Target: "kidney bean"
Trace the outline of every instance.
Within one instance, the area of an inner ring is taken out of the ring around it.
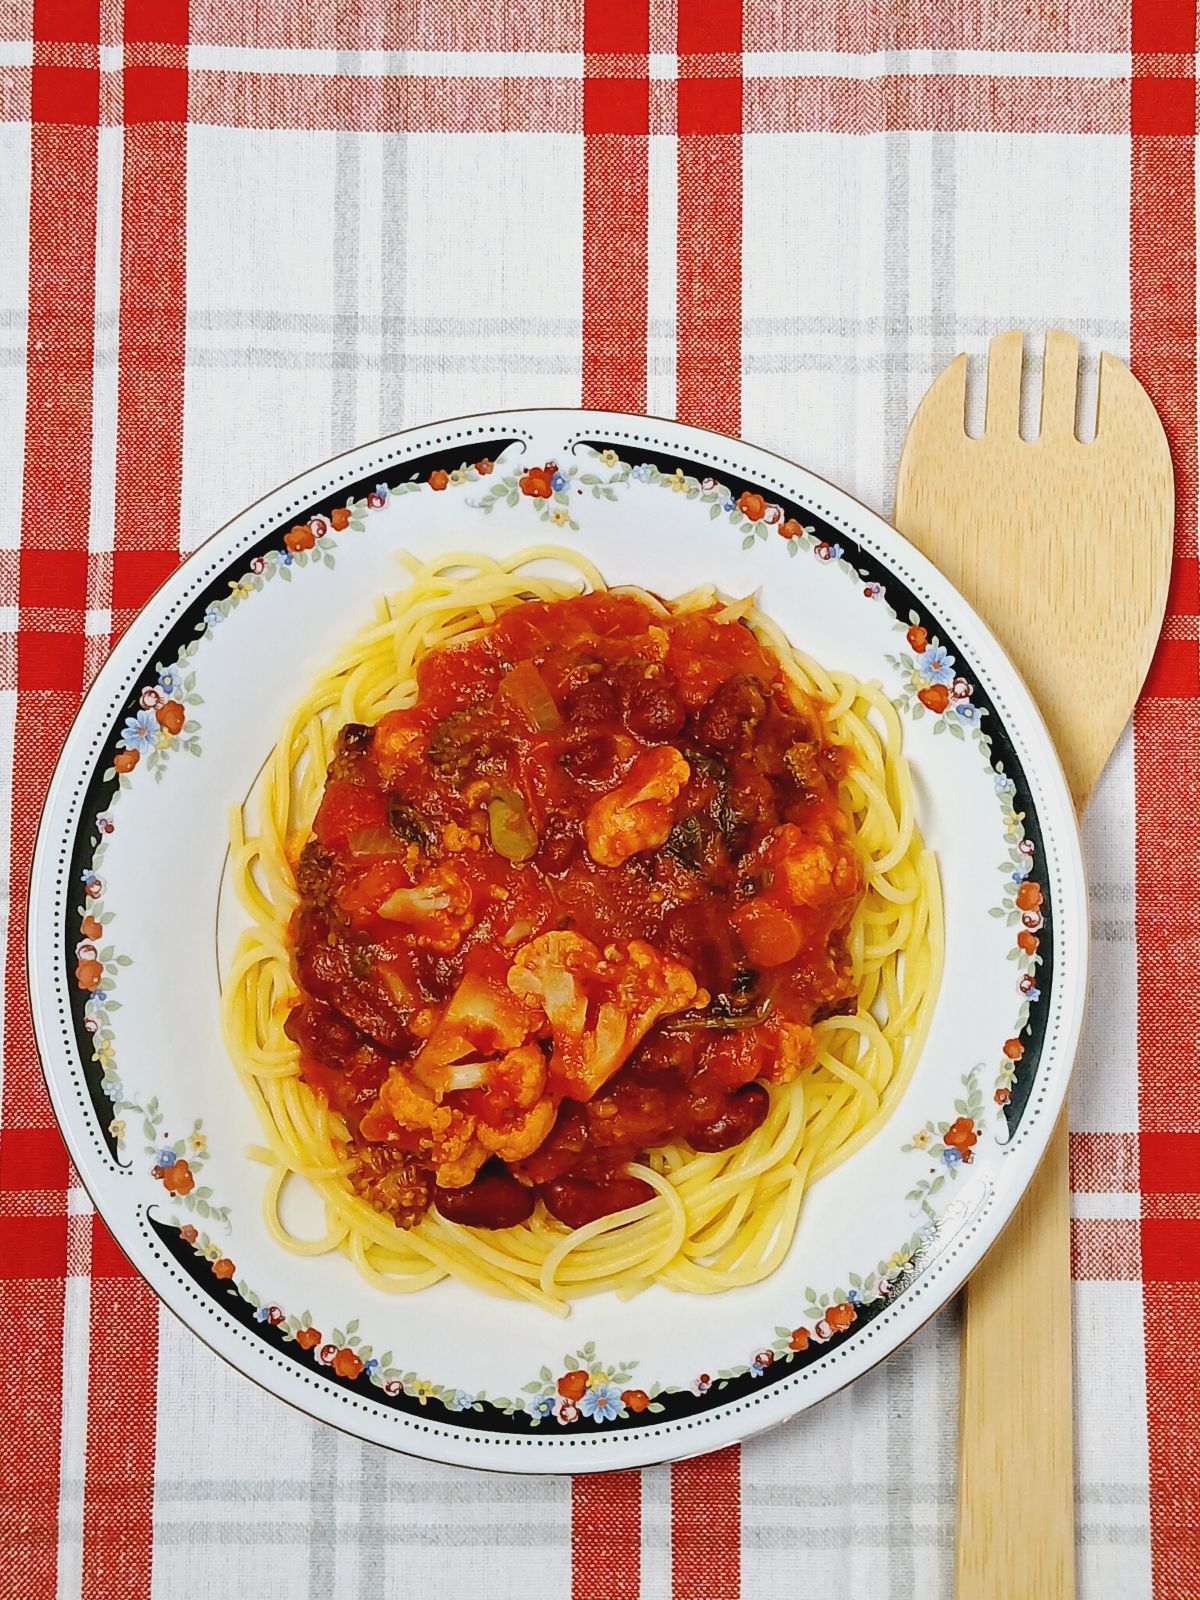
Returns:
[[[589,736],[584,736],[561,756],[561,763],[571,777],[584,782],[609,782],[614,778],[617,747],[612,737],[606,733]]]
[[[630,687],[626,698],[625,721],[629,730],[647,738],[666,739],[678,734],[683,728],[687,718],[687,711],[675,687],[669,682],[652,679],[647,679]]]
[[[510,1227],[525,1221],[533,1211],[535,1200],[534,1190],[520,1184],[504,1170],[484,1169],[470,1185],[460,1188],[437,1188],[434,1192],[434,1203],[440,1214],[449,1220],[468,1226],[492,1229]]]
[[[758,680],[749,676],[737,676],[729,679],[718,688],[698,714],[696,721],[696,734],[702,744],[713,749],[724,750],[736,746],[745,734],[753,729],[765,714],[768,704],[767,695]]]
[[[573,858],[580,843],[580,833],[577,824],[560,817],[551,817],[547,822],[536,859],[538,867],[545,873],[558,874],[565,870]]]
[[[716,1116],[691,1129],[686,1137],[694,1150],[708,1153],[727,1149],[742,1142],[765,1120],[769,1107],[769,1097],[765,1088],[756,1083],[751,1083],[736,1093],[727,1097],[718,1110]]]
[[[568,1227],[577,1228],[597,1219],[638,1205],[653,1197],[654,1189],[639,1179],[622,1175],[596,1182],[567,1177],[556,1179],[541,1186],[541,1195],[551,1215]]]
[[[567,698],[564,706],[565,718],[569,724],[578,726],[611,723],[616,720],[619,710],[618,697],[611,685],[602,679],[596,679],[588,682],[573,690]]]

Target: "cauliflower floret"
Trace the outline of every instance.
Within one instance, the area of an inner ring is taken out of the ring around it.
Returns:
[[[459,1074],[458,1081],[450,1082],[447,1070],[454,1064],[464,1065],[513,1051],[525,1044],[531,1030],[531,1019],[527,1010],[506,986],[501,975],[491,973],[478,963],[467,969],[413,1065],[416,1075],[433,1089],[474,1087]]]
[[[388,1120],[407,1132],[417,1134],[420,1152],[434,1169],[436,1182],[443,1187],[461,1187],[471,1182],[479,1168],[487,1158],[488,1152],[476,1138],[477,1118],[461,1109],[439,1103],[422,1084],[413,1082],[403,1068],[394,1065],[383,1085],[378,1101],[363,1120],[362,1127],[365,1138],[386,1140]]]
[[[503,1128],[493,1128],[483,1121],[478,1122],[477,1135],[479,1142],[489,1154],[495,1154],[506,1162],[515,1163],[532,1155],[546,1139],[555,1123],[557,1109],[553,1101],[547,1096],[537,1101],[533,1106],[517,1115],[507,1118]]]
[[[498,1060],[486,1064],[482,1080],[490,1092],[500,1101],[523,1111],[531,1110],[544,1097],[547,1080],[547,1063],[541,1048],[534,1042],[510,1051]]]
[[[540,935],[521,949],[508,977],[508,988],[546,1016],[553,1046],[549,1072],[564,1095],[587,1101],[615,1073],[659,1017],[688,1008],[697,998],[697,985],[689,970],[641,941],[632,941],[624,951],[614,944],[602,952],[589,940],[572,932]]]
[[[858,887],[858,867],[853,855],[834,841],[808,835],[793,824],[786,824],[774,831],[766,858],[774,869],[776,882],[783,892],[782,897],[797,907],[817,907],[853,892]]]
[[[764,1082],[785,1083],[793,1081],[803,1069],[812,1064],[816,1055],[816,1040],[812,1027],[799,1023],[777,1022],[773,1020],[764,1025],[762,1032],[774,1047],[758,1075]]]
[[[584,822],[585,841],[591,858],[602,866],[617,867],[636,852],[657,848],[665,842],[675,821],[673,806],[690,777],[689,764],[679,751],[667,745],[643,752],[634,762],[624,781],[591,805]]]
[[[546,933],[526,943],[518,952],[507,977],[507,985],[511,993],[542,1009],[552,1026],[573,1033],[583,1032],[588,1001],[581,981],[601,957],[599,950],[590,940],[571,932],[554,931]]]
[[[379,916],[401,924],[413,935],[415,943],[445,954],[455,950],[474,923],[472,891],[469,884],[458,869],[451,865],[434,868],[423,881],[412,887],[396,889],[378,908]]]

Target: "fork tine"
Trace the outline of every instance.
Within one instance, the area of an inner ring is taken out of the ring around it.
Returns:
[[[1057,443],[1075,436],[1075,421],[1079,355],[1078,340],[1073,336],[1060,330],[1048,330],[1045,337],[1040,435]]]
[[[1023,349],[1023,336],[1021,330],[1013,330],[992,338],[989,344],[988,359],[985,435],[1018,436],[1020,427],[1020,395]]]

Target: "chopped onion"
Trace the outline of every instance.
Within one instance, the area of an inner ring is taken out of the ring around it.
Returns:
[[[741,599],[730,602],[712,617],[714,622],[723,624],[736,622],[745,618],[754,607],[757,591]]]
[[[482,1083],[484,1076],[484,1065],[479,1062],[464,1062],[450,1066],[446,1071],[444,1081],[445,1092],[454,1092],[473,1088]]]
[[[411,1008],[419,1003],[419,997],[392,964],[380,962],[376,967],[377,974],[399,1006],[405,1009]]]
[[[404,854],[404,846],[389,828],[376,825],[357,830],[348,836],[347,845],[350,852],[354,857],[383,856],[399,857]]]
[[[534,662],[526,660],[519,663],[502,678],[499,689],[517,709],[525,715],[535,731],[545,732],[561,726],[562,718],[544,678]]]
[[[522,798],[512,790],[497,790],[488,804],[489,830],[491,844],[498,854],[515,864],[521,864],[529,860],[537,851],[539,840]]]

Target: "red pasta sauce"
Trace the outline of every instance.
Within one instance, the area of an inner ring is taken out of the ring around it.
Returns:
[[[668,1142],[721,1151],[746,1140],[768,1114],[767,1084],[791,1080],[814,1060],[813,1021],[855,1007],[846,933],[863,889],[852,824],[837,796],[849,754],[829,736],[821,703],[786,685],[779,659],[741,621],[711,609],[669,613],[636,596],[600,592],[558,601],[521,603],[466,643],[438,646],[421,659],[414,706],[341,731],[311,835],[296,863],[300,902],[289,930],[298,998],[286,1024],[306,1083],[345,1118],[357,1192],[406,1227],[434,1204],[448,1219],[498,1228],[525,1221],[539,1198],[561,1223],[577,1226],[648,1199],[653,1191],[626,1168]]]

